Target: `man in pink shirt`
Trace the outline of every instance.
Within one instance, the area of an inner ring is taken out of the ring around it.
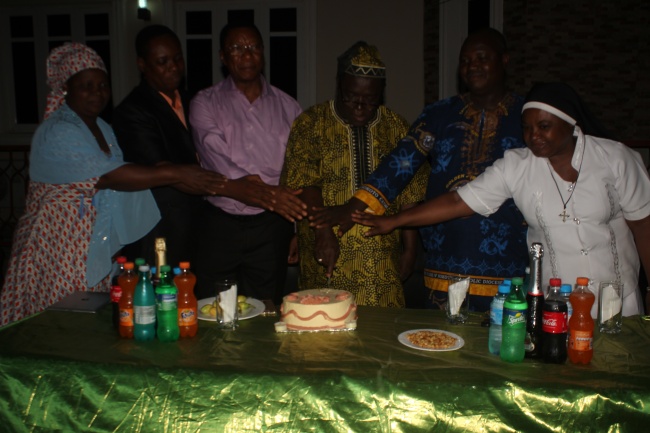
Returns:
[[[214,296],[214,281],[228,276],[237,278],[239,293],[259,299],[278,299],[282,293],[286,274],[290,240],[293,235],[293,222],[307,216],[306,207],[296,195],[301,192],[278,186],[288,137],[292,123],[301,112],[300,106],[293,98],[267,83],[262,74],[264,67],[263,42],[258,29],[253,25],[238,25],[228,24],[220,33],[220,57],[229,74],[225,80],[198,93],[190,104],[190,117],[195,145],[203,167],[224,174],[229,180],[221,194],[207,198],[211,206],[207,206],[202,221],[195,268],[198,279],[198,298]]]

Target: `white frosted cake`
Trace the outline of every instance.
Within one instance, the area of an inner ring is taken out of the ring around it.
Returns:
[[[338,330],[342,329],[349,330],[356,328],[356,305],[353,294],[345,290],[328,289],[316,289],[296,292],[284,296],[280,311],[282,320],[276,324],[276,331],[307,331]]]

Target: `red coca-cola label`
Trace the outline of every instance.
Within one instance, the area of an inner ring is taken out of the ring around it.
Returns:
[[[543,323],[542,326],[542,331],[546,333],[558,334],[567,332],[567,312],[560,312],[544,311],[542,318]]]

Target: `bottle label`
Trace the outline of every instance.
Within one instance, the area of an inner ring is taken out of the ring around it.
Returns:
[[[120,320],[120,326],[127,327],[131,327],[134,325],[133,316],[133,310],[132,308],[128,308],[126,309],[121,309],[119,310]]]
[[[558,334],[567,332],[567,313],[562,312],[543,311],[543,320],[542,331],[546,333]]]
[[[503,312],[503,325],[511,327],[526,327],[526,315],[524,310],[509,309],[504,307]]]
[[[134,306],[134,320],[135,324],[140,325],[147,325],[154,324],[156,320],[156,308],[154,304],[150,306]]]
[[[110,298],[112,303],[119,303],[119,301],[122,295],[122,291],[121,287],[117,286],[113,286],[110,291]]]
[[[588,351],[592,350],[593,336],[593,331],[572,330],[570,334],[569,343],[569,348],[576,351]]]
[[[158,294],[157,297],[158,310],[163,311],[169,311],[176,310],[177,306],[177,298],[176,294]]]
[[[195,309],[191,308],[183,308],[179,310],[179,314],[178,318],[179,326],[194,326],[197,322],[197,313]]]
[[[492,304],[490,311],[490,319],[492,324],[502,325],[503,319],[503,307],[504,301],[502,298],[501,300],[495,299]]]
[[[526,352],[532,352],[536,349],[536,345],[532,338],[530,333],[526,333],[525,339],[524,342],[524,348]]]

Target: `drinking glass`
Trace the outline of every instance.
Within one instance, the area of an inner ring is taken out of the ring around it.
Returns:
[[[470,278],[462,275],[454,276],[449,279],[448,293],[448,297],[446,305],[446,313],[448,322],[452,324],[464,324],[468,317],[469,313],[469,290]]]
[[[622,328],[622,310],[623,290],[624,286],[623,283],[612,281],[602,281],[599,286],[598,303],[598,324],[600,332],[611,334],[620,333]]]
[[[234,330],[238,327],[237,288],[237,282],[233,279],[223,279],[216,282],[216,297],[218,306],[216,318],[219,328],[227,330]]]

